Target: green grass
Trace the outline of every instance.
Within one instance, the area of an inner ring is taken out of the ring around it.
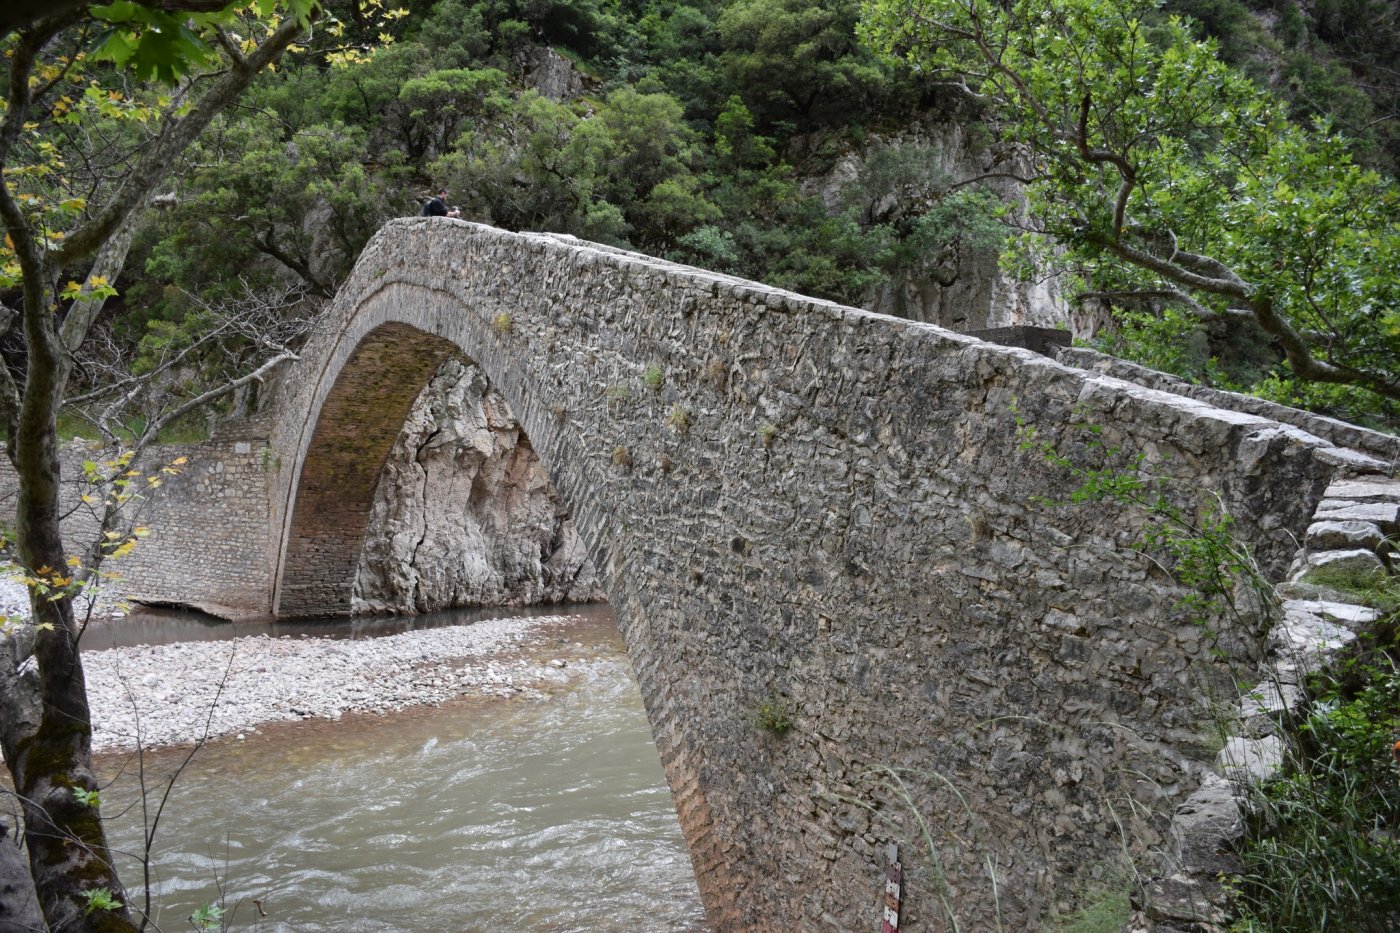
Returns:
[[[1311,706],[1307,719],[1296,728],[1287,767],[1281,776],[1254,790],[1241,855],[1246,870],[1234,883],[1239,911],[1238,931],[1387,931],[1400,929],[1400,770],[1394,757],[1400,733],[1400,585],[1389,575],[1321,568],[1313,581],[1350,594],[1388,611],[1361,634],[1355,647],[1309,683]]]
[[[1400,611],[1400,576],[1389,574],[1380,569],[1366,569],[1358,565],[1339,564],[1325,564],[1308,572],[1301,582],[1336,590],[1362,604],[1390,613]]]
[[[202,412],[194,412],[162,429],[156,439],[159,444],[181,444],[200,443],[208,440],[210,436],[207,420]],[[88,441],[101,441],[100,434],[88,419],[73,411],[65,411],[60,413],[56,423],[60,443],[78,439]],[[137,436],[145,427],[145,422],[139,419],[132,419],[125,424],[120,436],[123,441],[129,441]]]
[[[1118,933],[1125,929],[1132,916],[1132,909],[1129,893],[1129,881],[1125,880],[1120,884],[1106,885],[1091,892],[1083,899],[1075,912],[1064,919],[1056,929],[1060,933]]]

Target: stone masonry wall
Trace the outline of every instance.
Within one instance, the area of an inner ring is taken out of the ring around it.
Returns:
[[[380,468],[416,393],[445,358],[465,353],[509,403],[588,541],[625,636],[712,923],[718,929],[874,929],[883,909],[885,843],[901,842],[907,871],[904,929],[945,929],[944,904],[954,904],[963,928],[1033,928],[1128,847],[1141,855],[1161,843],[1165,817],[1199,782],[1213,757],[1207,703],[1229,676],[1213,655],[1218,646],[1246,665],[1261,656],[1263,634],[1250,619],[1219,623],[1215,641],[1180,610],[1181,589],[1138,549],[1143,515],[1111,505],[1056,507],[1078,480],[1025,443],[1028,433],[1090,469],[1109,447],[1136,457],[1189,509],[1219,497],[1270,572],[1283,572],[1324,488],[1338,477],[1379,464],[1264,417],[1238,414],[915,323],[869,314],[563,237],[509,234],[452,220],[391,222],[365,251],[323,331],[287,382],[270,444],[283,465],[273,506],[278,613],[350,612],[358,553]],[[927,819],[935,852],[918,853],[917,815]]]
[[[123,559],[107,561],[103,569],[119,576],[106,589],[142,602],[187,604],[230,619],[267,617],[271,575],[268,562],[270,498],[279,461],[267,445],[265,428],[254,422],[229,423],[211,442],[188,445],[162,445],[151,449],[145,461],[134,466],[145,474],[185,457],[187,461],[175,475],[164,476],[161,487],[144,492],[129,511],[136,524],[149,526],[151,532]],[[67,517],[63,525],[66,543],[74,553],[94,538],[96,523],[80,499],[87,490],[81,483],[83,460],[101,460],[101,449],[79,441],[68,444],[63,451],[63,504]],[[18,482],[8,458],[0,458],[0,500],[7,515],[13,516],[13,492]]]

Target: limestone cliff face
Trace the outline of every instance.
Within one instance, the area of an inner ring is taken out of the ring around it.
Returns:
[[[868,292],[860,303],[866,309],[967,332],[1019,325],[1069,328],[1078,335],[1078,322],[1072,320],[1055,278],[1047,275],[1028,281],[1019,279],[998,268],[997,250],[960,245],[938,261],[938,268],[929,274],[898,274]],[[989,187],[1027,221],[1021,184],[1008,176],[1027,172],[1017,153],[987,145],[971,113],[955,112],[928,116],[889,136],[874,135],[839,157],[827,173],[806,183],[803,189],[820,195],[830,213],[837,213],[849,202],[873,156],[884,149],[900,149],[918,153],[925,179],[894,188],[866,207],[869,219],[887,222],[926,206],[924,187],[935,188],[985,177]]]
[[[545,46],[529,45],[516,54],[514,63],[525,85],[538,91],[545,98],[556,101],[574,100],[583,94],[588,81],[585,75],[575,67],[571,61],[550,47]]]
[[[547,472],[503,399],[475,366],[454,359],[444,364],[416,402],[380,477],[356,580],[354,606],[356,613],[411,613],[466,606],[521,605],[605,598],[593,567],[565,507],[552,486]]]

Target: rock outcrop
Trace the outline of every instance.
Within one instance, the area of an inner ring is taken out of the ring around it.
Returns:
[[[532,88],[548,99],[556,101],[574,100],[583,94],[587,83],[586,76],[574,66],[573,62],[550,47],[530,45],[515,55],[514,63],[527,87]]]
[[[932,115],[888,137],[872,136],[865,144],[841,155],[827,173],[806,183],[803,190],[820,196],[831,214],[839,213],[862,183],[873,158],[883,150],[902,150],[915,154],[922,163],[922,180],[906,179],[865,208],[870,217],[885,222],[928,208],[931,191],[979,178],[1018,214],[1021,221],[1027,221],[1024,188],[1013,176],[1027,174],[1017,154],[988,146],[979,134],[975,115],[969,112]],[[1051,327],[1078,326],[1061,295],[1057,278],[1046,274],[1027,281],[999,268],[998,249],[990,246],[960,243],[941,259],[937,271],[892,272],[890,278],[867,293],[860,304],[868,310],[934,324],[964,333],[1020,325]],[[883,192],[865,190],[866,197]]]
[[[356,613],[416,613],[463,606],[517,605],[599,600],[605,597],[583,543],[545,469],[503,398],[491,388],[479,369],[458,359],[445,362],[415,404],[381,474],[360,563],[354,595]]]

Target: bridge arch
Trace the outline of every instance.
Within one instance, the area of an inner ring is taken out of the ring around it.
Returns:
[[[398,282],[377,292],[361,304],[350,328],[339,333],[313,397],[292,464],[297,481],[287,492],[273,601],[275,614],[280,618],[348,616],[356,572],[375,490],[386,458],[418,393],[448,357],[465,355],[482,366],[492,384],[502,391],[530,437],[556,441],[544,462],[565,465],[552,473],[556,484],[575,493],[566,500],[591,541],[603,542],[607,530],[588,519],[601,513],[589,507],[590,487],[568,477],[571,454],[564,441],[531,414],[543,410],[531,389],[510,367],[480,363],[484,359],[495,362],[490,343],[503,337],[504,323],[482,329],[479,318],[462,310],[453,295]]]
[[[870,929],[880,923],[886,842],[915,840],[914,817],[881,774],[900,771],[919,810],[939,824],[938,856],[972,928],[987,924],[997,909],[1007,927],[1030,928],[1091,862],[1113,858],[1124,826],[1145,851],[1158,841],[1153,820],[1194,784],[1209,754],[1200,685],[1226,678],[1197,628],[1182,624],[1174,585],[1128,555],[1140,516],[1109,508],[1045,509],[1032,497],[1064,495],[1073,481],[1023,444],[1017,427],[1033,422],[1042,441],[1083,452],[1083,422],[1187,483],[1219,493],[1268,567],[1286,562],[1325,485],[1346,458],[1300,431],[1058,365],[1040,356],[564,237],[513,234],[456,221],[417,218],[388,224],[361,256],[330,317],[283,388],[271,445],[279,464],[270,526],[274,609],[280,616],[348,612],[358,542],[379,468],[411,401],[448,353],[468,355],[507,399],[590,545],[626,642],[711,920],[716,929]],[[906,887],[906,926],[937,925],[936,879],[911,870]],[[1223,631],[1239,662],[1258,656],[1256,632]]]

